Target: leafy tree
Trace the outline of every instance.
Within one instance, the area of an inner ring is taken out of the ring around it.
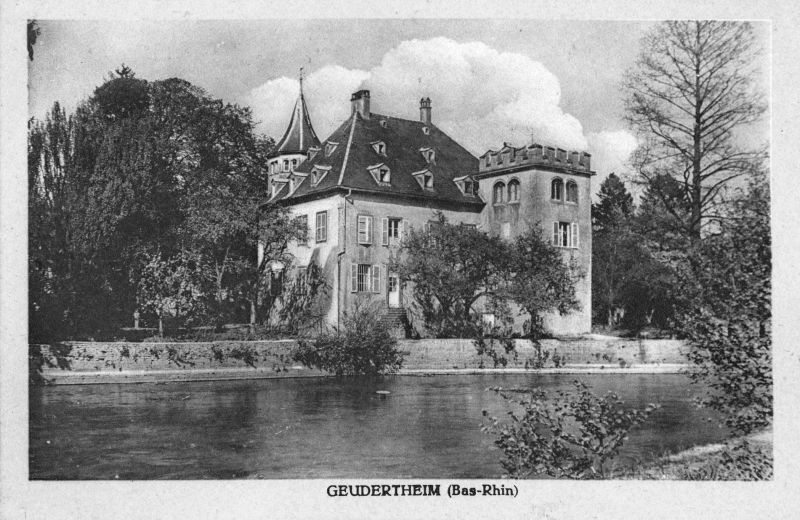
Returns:
[[[565,259],[561,251],[551,245],[548,239],[543,236],[539,225],[533,225],[507,245],[507,262],[504,266],[502,294],[509,300],[517,304],[529,317],[527,336],[533,339],[539,339],[544,332],[543,320],[546,313],[557,312],[564,314],[580,308],[575,292],[575,283],[586,274],[581,272],[574,258]]]
[[[404,283],[411,283],[415,303],[427,327],[438,337],[472,337],[478,327],[473,306],[480,298],[492,296],[497,290],[507,263],[506,247],[501,238],[490,236],[470,226],[449,223],[441,212],[435,222],[430,223],[427,230],[411,230],[402,242],[399,258],[393,259],[391,268],[397,272]]]
[[[74,332],[126,322],[135,308],[140,278],[151,256],[195,258],[214,285],[213,315],[223,316],[243,298],[255,308],[263,275],[256,263],[257,241],[266,237],[272,245],[286,242],[278,230],[291,230],[287,211],[261,208],[263,194],[267,192],[264,158],[274,142],[254,135],[251,111],[213,99],[202,90],[178,78],[151,83],[137,78],[130,68],[123,66],[69,117],[56,105],[45,122],[32,121],[29,130],[29,173],[31,189],[32,314],[54,317]],[[47,320],[31,320],[31,330],[48,327]]]
[[[622,181],[612,173],[601,185],[598,203],[592,206],[593,226],[592,283],[593,313],[600,322],[611,328],[624,324],[633,328],[639,328],[655,321],[661,325],[665,324],[669,307],[670,271],[656,260],[642,230],[643,225],[652,225],[652,220],[649,215],[642,216],[633,205],[633,199]],[[657,223],[653,230],[653,238],[664,236],[657,233]]]
[[[138,293],[139,297],[138,306],[145,311],[157,317],[160,337],[164,335],[164,317],[171,316],[178,318],[189,318],[198,313],[203,300],[203,276],[201,264],[198,260],[184,255],[178,256],[164,257],[159,253],[147,256],[147,261],[140,275]]]
[[[717,209],[723,191],[735,179],[752,172],[764,154],[763,150],[748,150],[737,145],[737,132],[759,119],[766,107],[754,84],[754,59],[758,53],[752,27],[749,23],[706,21],[671,21],[660,24],[643,38],[643,48],[634,68],[628,72],[624,85],[627,91],[626,116],[629,123],[638,133],[642,144],[633,155],[634,166],[645,181],[651,181],[659,176],[671,176],[678,182],[683,196],[678,199],[659,190],[664,184],[650,184],[653,194],[660,197],[664,208],[674,219],[683,235],[698,239],[703,222],[718,217]],[[690,210],[686,215],[672,205],[675,200],[688,202]]]
[[[771,251],[768,188],[764,180],[757,180],[750,187],[746,197],[730,208],[717,233],[702,240],[675,261],[682,296],[674,325],[690,346],[689,359],[698,367],[691,375],[696,380],[705,382],[711,391],[701,401],[725,414],[726,424],[736,432],[746,433],[769,425],[772,421],[771,288]]]
[[[631,429],[645,421],[658,406],[650,404],[643,410],[625,409],[621,400],[612,391],[601,397],[594,395],[586,384],[574,381],[575,392],[560,391],[550,396],[542,389],[523,390],[491,388],[507,401],[522,408],[522,414],[510,410],[511,423],[503,423],[483,412],[489,422],[482,427],[483,432],[497,435],[495,445],[501,449],[505,457],[500,463],[511,478],[523,478],[530,475],[545,475],[556,478],[583,479],[602,479],[609,476],[609,464],[618,454]]]
[[[634,212],[634,205],[633,198],[623,182],[613,171],[601,184],[598,195],[599,199],[598,203],[592,205],[591,209],[593,228],[595,234],[607,231],[614,232],[622,226],[631,222]]]

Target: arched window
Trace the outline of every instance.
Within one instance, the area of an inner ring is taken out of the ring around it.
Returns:
[[[500,204],[504,203],[505,183],[499,182],[494,185],[493,194],[493,204]]]
[[[284,159],[286,160],[283,160],[283,170],[284,172],[289,171],[289,163],[288,159]]]
[[[563,200],[563,181],[558,178],[552,180],[551,187],[551,199],[560,201]]]
[[[519,181],[515,179],[509,182],[508,187],[508,202],[511,203],[519,202]]]
[[[297,159],[292,159],[291,164],[291,171],[294,171],[297,165]]]
[[[568,181],[566,189],[566,198],[567,202],[576,203],[578,202],[578,188],[577,184],[573,181]]]

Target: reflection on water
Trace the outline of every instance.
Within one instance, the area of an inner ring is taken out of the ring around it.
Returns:
[[[461,478],[500,477],[500,451],[493,446],[493,438],[480,431],[482,409],[500,418],[506,412],[506,403],[486,387],[541,386],[551,391],[569,387],[575,375],[491,374],[484,375],[419,377],[397,376],[374,380],[325,378],[155,384],[64,386],[30,389],[30,479],[78,479],[317,478],[346,477],[375,478]],[[699,444],[718,441],[727,436],[707,410],[697,410],[690,400],[698,390],[683,375],[580,375],[598,393],[615,390],[628,406],[641,408],[653,401],[663,405],[643,427],[631,433],[617,463],[628,464]],[[376,390],[389,390],[388,398],[376,394]]]

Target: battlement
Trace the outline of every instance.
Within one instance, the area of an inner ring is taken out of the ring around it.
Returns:
[[[479,168],[480,173],[489,172],[527,165],[546,165],[580,172],[591,173],[591,154],[580,151],[569,151],[559,148],[541,145],[537,143],[517,148],[505,143],[500,150],[489,150],[480,157]]]

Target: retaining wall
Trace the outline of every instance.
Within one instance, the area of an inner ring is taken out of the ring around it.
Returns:
[[[54,384],[111,383],[297,377],[321,376],[323,372],[303,366],[292,360],[292,351],[297,344],[294,340],[275,341],[233,341],[194,343],[67,342],[54,345],[30,345],[31,374]],[[402,373],[441,373],[498,369],[513,370],[540,369],[557,371],[601,370],[616,371],[677,371],[685,365],[684,344],[675,340],[637,340],[601,337],[582,337],[573,339],[543,340],[539,351],[528,340],[515,340],[515,353],[507,353],[499,342],[495,347],[498,363],[488,355],[478,355],[474,343],[466,339],[400,340],[398,346],[405,356]]]

